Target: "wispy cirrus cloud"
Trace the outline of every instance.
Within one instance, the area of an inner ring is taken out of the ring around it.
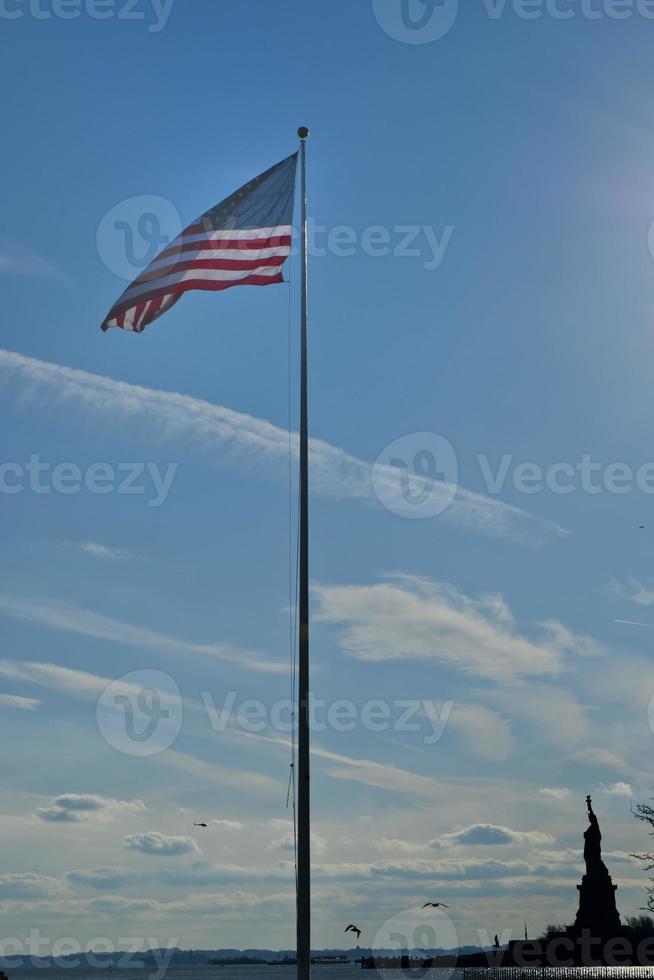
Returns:
[[[389,792],[397,792],[431,800],[440,799],[446,790],[444,785],[431,776],[425,776],[402,768],[395,765],[362,758],[356,758],[331,751],[314,743],[311,747],[311,754],[313,758],[321,760],[328,764],[325,768],[325,775],[335,779],[353,781]],[[267,746],[274,750],[288,751],[292,746],[291,740],[282,736],[271,736],[234,730],[229,733],[260,751]],[[156,758],[166,761],[172,755],[169,751]]]
[[[237,788],[243,791],[258,794],[271,795],[280,794],[280,785],[277,780],[269,776],[250,770],[237,770],[219,766],[214,763],[207,762],[195,756],[171,749],[167,751],[151,757],[153,762],[173,768],[198,781],[205,781],[209,783],[216,783],[231,788]]]
[[[647,607],[654,605],[654,588],[646,585],[635,579],[631,579],[626,584],[615,580],[611,584],[611,590],[614,595],[619,598],[638,605]]]
[[[287,431],[267,421],[186,395],[141,387],[83,371],[0,350],[0,375],[10,387],[14,382],[17,396],[45,395],[54,402],[66,403],[75,402],[84,406],[84,413],[103,425],[129,423],[133,430],[163,439],[183,440],[185,447],[220,460],[220,464],[249,469],[282,484],[287,480],[289,436]],[[492,498],[458,487],[453,502],[441,517],[487,534],[503,536],[533,544],[541,544],[567,533],[558,525]],[[310,447],[313,491],[323,496],[356,501],[364,505],[379,506],[372,486],[371,465],[324,441],[313,438]],[[377,483],[387,480],[396,487],[398,472],[389,466],[376,470]],[[291,437],[291,452],[297,458],[299,441],[296,432]]]
[[[495,711],[483,705],[457,702],[454,705],[447,724],[460,735],[473,753],[484,758],[499,760],[507,759],[513,741],[510,728],[510,722]]]
[[[38,699],[28,698],[20,696],[8,694],[0,694],[0,707],[8,707],[23,710],[33,711],[40,706],[42,702]]]
[[[0,660],[0,675],[14,680],[38,685],[52,691],[60,692],[72,697],[95,701],[110,683],[117,684],[109,678],[87,672],[65,667],[59,664],[29,661],[4,660]],[[123,681],[118,689],[128,696],[135,696],[140,689]]]
[[[100,543],[89,541],[85,541],[80,544],[81,550],[88,554],[98,558],[112,560],[141,558],[141,557],[125,549],[104,545]]]
[[[50,260],[29,247],[8,240],[4,236],[0,236],[0,274],[11,276],[25,276],[36,277],[57,282],[68,287],[72,285],[70,279]]]
[[[172,653],[205,655],[237,665],[244,669],[283,674],[287,669],[287,665],[265,659],[227,644],[201,644],[185,641],[154,631],[126,623],[67,603],[37,598],[27,598],[9,595],[0,595],[0,613],[22,621],[57,629],[72,633],[145,649],[166,650]]]
[[[405,575],[394,575],[384,581],[368,586],[317,586],[314,591],[318,606],[315,620],[343,627],[339,642],[343,650],[360,659],[373,662],[392,660],[433,660],[451,664],[463,672],[499,681],[540,676],[559,676],[566,668],[566,655],[578,653],[587,654],[591,640],[581,637],[581,652],[576,649],[575,636],[558,623],[539,624],[539,634],[533,639],[518,632],[512,614],[501,596],[494,595],[470,598],[451,585]]]

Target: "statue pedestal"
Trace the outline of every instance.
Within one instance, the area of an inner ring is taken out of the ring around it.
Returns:
[[[608,873],[591,876],[587,874],[583,876],[581,884],[577,886],[579,893],[579,906],[574,927],[576,931],[588,930],[596,937],[609,938],[617,935],[621,927],[620,916],[616,906],[615,893],[617,889]]]

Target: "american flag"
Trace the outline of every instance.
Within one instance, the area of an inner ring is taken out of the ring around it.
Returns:
[[[290,252],[297,152],[247,183],[225,200],[208,211],[190,225],[149,264],[113,305],[101,326],[103,332],[114,326],[138,333],[173,306],[185,291],[194,289],[219,290],[238,285],[266,285],[283,282],[282,267]]]

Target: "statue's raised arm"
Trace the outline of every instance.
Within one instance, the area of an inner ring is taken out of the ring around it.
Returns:
[[[593,810],[590,794],[586,800],[590,825],[584,835],[585,841],[584,854],[587,870],[587,874],[591,875],[602,874],[609,874],[601,858],[601,832],[597,818]]]

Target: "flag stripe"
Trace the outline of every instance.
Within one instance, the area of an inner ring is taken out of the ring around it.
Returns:
[[[255,285],[262,286],[284,282],[282,274],[278,273],[275,277],[262,276],[254,274],[238,282],[228,281],[191,280],[184,283],[175,294],[167,294],[165,288],[153,292],[153,298],[162,298],[163,302],[170,298],[176,302],[184,292],[191,290],[218,291],[239,285]],[[132,325],[138,304],[127,303],[122,311],[115,306],[106,320],[106,329],[119,326],[129,330],[134,329]],[[140,331],[160,314],[166,311],[171,306],[167,306],[152,317],[147,311],[141,319]]]
[[[210,257],[204,258],[194,257],[181,259],[177,261],[162,262],[158,268],[151,267],[136,280],[134,285],[153,281],[159,278],[189,269],[221,269],[225,271],[236,270],[253,270],[261,267],[272,266],[281,267],[287,256],[273,256],[264,258],[246,259],[230,259]]]
[[[193,246],[193,251],[181,249],[173,249],[167,253],[163,253],[146,268],[134,282],[140,282],[152,272],[178,263],[208,260],[223,261],[225,268],[234,267],[234,268],[245,267],[242,263],[265,264],[269,261],[276,262],[284,262],[289,253],[289,248],[270,248],[258,250],[202,249]],[[229,263],[241,263],[233,266]]]
[[[291,251],[292,217],[297,153],[253,180],[191,224],[152,261],[116,301],[102,325],[103,330],[113,327],[139,332],[174,305],[184,292],[194,289],[218,291],[235,285],[267,285],[283,281],[282,268]]]
[[[200,222],[188,226],[178,237],[183,240],[201,239],[206,238],[212,239],[219,237],[229,242],[241,241],[249,239],[253,241],[269,238],[275,240],[281,238],[290,238],[293,230],[291,225],[282,225],[276,226],[244,229],[232,228],[219,228],[213,229],[210,223],[204,224]]]
[[[287,254],[291,242],[291,238],[283,240],[275,240],[249,241],[236,244],[232,244],[226,240],[213,240],[207,239],[191,242],[181,242],[170,246],[160,253],[154,261],[162,259],[167,256],[187,252],[207,252],[224,253],[227,257],[232,256],[236,257],[245,255],[253,257],[266,254]]]
[[[191,279],[229,281],[235,282],[247,278],[250,272],[257,272],[263,276],[272,276],[280,269],[281,263],[273,267],[263,266],[256,266],[252,269],[243,270],[207,269],[198,270],[194,266],[179,272],[160,276],[149,282],[137,282],[124,293],[123,301],[141,302],[151,292],[162,288],[170,291],[172,287],[179,285]]]

